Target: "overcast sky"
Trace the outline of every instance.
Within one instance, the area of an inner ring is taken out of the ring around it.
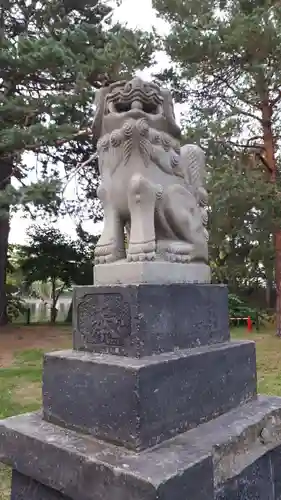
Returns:
[[[156,15],[152,8],[152,0],[123,0],[121,7],[118,8],[116,12],[116,17],[120,20],[127,22],[130,27],[139,27],[145,30],[149,30],[154,26],[156,26],[158,31],[162,32],[167,29],[163,21],[157,19]],[[26,231],[31,222],[29,219],[24,218],[18,213],[12,218],[9,242],[23,244],[26,236]],[[60,219],[57,224],[61,231],[75,237],[75,222],[68,216]],[[97,228],[93,227],[93,223],[89,221],[84,223],[84,229],[91,233],[96,232]],[[159,67],[165,67],[165,59],[160,54],[159,61]],[[71,191],[72,187],[69,185],[69,196],[73,198]],[[149,72],[145,71],[144,76],[149,78]],[[37,222],[40,223],[39,219]]]

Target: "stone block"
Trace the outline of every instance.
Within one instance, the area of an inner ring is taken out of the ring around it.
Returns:
[[[43,402],[44,418],[55,423],[89,433],[102,439],[118,443],[137,450],[149,447],[221,414],[256,397],[256,380],[255,345],[251,342],[233,342],[171,353],[166,353],[140,359],[74,351],[66,351],[46,355],[44,364],[43,385]]]
[[[272,482],[279,470],[281,438],[281,398],[269,397],[259,397],[253,401],[200,426],[148,450],[136,452],[91,438],[42,420],[41,414],[29,414],[0,421],[0,460],[15,469],[26,478],[32,477],[31,486],[38,483],[47,488],[58,491],[62,495],[73,500],[109,500],[123,498],[134,500],[168,500],[172,498],[198,500],[280,500]],[[268,430],[266,442],[261,436],[264,429]],[[271,462],[271,480],[269,476],[268,457]],[[274,455],[277,460],[274,471]],[[42,493],[40,500],[46,500]]]
[[[281,446],[277,446],[270,454],[270,457],[272,476],[274,492],[275,496],[274,495],[274,500],[281,500]]]
[[[127,284],[125,285],[152,284],[199,283],[211,283],[211,274],[210,267],[204,263],[200,262],[182,263],[174,263],[162,260],[158,261],[151,261],[129,262],[126,260],[122,260],[112,263],[99,265],[95,265],[94,270],[94,285],[114,285]]]
[[[180,454],[167,448],[163,450],[163,455],[136,454],[121,447],[106,444],[59,427],[41,420],[41,416],[37,414],[30,414],[19,417],[12,418],[0,423],[0,459],[15,468],[24,476],[33,478],[32,485],[36,481],[51,489],[60,491],[64,499],[69,497],[73,500],[109,500],[126,498],[132,500],[170,500],[171,496],[178,499],[207,500],[213,499],[213,469],[211,456],[198,449],[182,450]],[[58,500],[54,497],[47,497],[46,500]],[[43,495],[39,500],[45,500]]]
[[[272,479],[270,458],[269,454],[267,454],[259,459],[250,466],[245,469],[242,473],[228,481],[216,493],[215,500],[277,500],[278,497],[275,497]]]
[[[227,287],[218,285],[174,284],[175,285],[103,286],[96,286],[76,287],[74,291],[73,324],[73,339],[74,349],[140,357],[158,353],[207,345],[229,341],[228,306]]]
[[[253,464],[259,465],[259,460],[267,454],[271,457],[278,455],[281,442],[281,398],[258,396],[256,399],[231,411],[176,437],[172,440],[173,446],[176,450],[198,447],[203,451],[213,454],[214,484],[217,494],[223,494],[223,488],[233,485],[238,487],[237,479],[241,477],[241,484],[243,473],[247,474]],[[275,475],[280,474],[279,463],[279,457],[276,463]],[[274,470],[271,458],[271,470]],[[251,470],[255,473],[255,466]]]
[[[11,500],[71,500],[70,498],[63,495],[58,491],[50,488],[36,481],[29,477],[25,476],[21,474],[15,470],[13,470],[12,478],[11,493]]]

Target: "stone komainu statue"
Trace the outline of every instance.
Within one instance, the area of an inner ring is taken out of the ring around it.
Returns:
[[[96,113],[93,125],[93,134],[98,141],[97,146],[101,183],[97,193],[104,207],[104,229],[96,248],[95,261],[100,264],[125,259],[129,261],[164,260],[172,262],[206,262],[208,258],[208,234],[206,229],[207,217],[207,194],[204,188],[205,170],[205,160],[203,151],[195,145],[180,146],[181,131],[176,124],[171,94],[153,83],[147,83],[138,78],[128,82],[124,81],[115,83],[100,90],[96,99]],[[125,249],[125,231],[127,232],[128,245]]]

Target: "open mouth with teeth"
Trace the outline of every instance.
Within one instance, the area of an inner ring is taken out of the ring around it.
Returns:
[[[144,102],[140,99],[136,99],[131,102],[119,101],[114,104],[115,108],[115,112],[120,113],[128,112],[131,110],[136,109],[141,110],[147,114],[159,114],[162,110],[162,106],[160,105],[155,105],[155,103],[151,102]]]
[[[116,89],[107,96],[107,109],[109,113],[126,113],[135,110],[141,111],[146,114],[155,115],[163,114],[163,98],[155,89],[147,88],[132,88],[127,86],[123,88]]]

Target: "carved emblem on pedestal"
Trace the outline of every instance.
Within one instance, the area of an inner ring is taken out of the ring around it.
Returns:
[[[124,341],[130,334],[131,324],[131,320],[129,304],[125,302],[121,294],[115,293],[104,293],[100,294],[97,293],[89,295],[85,295],[77,308],[78,328],[79,332],[86,342],[86,344],[103,345],[120,347],[124,345]]]

